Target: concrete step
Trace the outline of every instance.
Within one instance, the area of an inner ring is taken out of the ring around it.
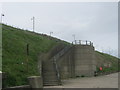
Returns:
[[[53,83],[55,84],[49,83],[43,84],[45,86],[56,86],[60,84]]]
[[[55,76],[49,77],[51,76],[43,76],[43,79],[46,80],[53,80],[51,79],[56,80],[57,80],[57,77]]]
[[[43,69],[42,68],[43,72],[50,71],[55,71],[55,69],[54,68],[51,68],[47,69]]]
[[[50,71],[49,72],[47,71],[42,73],[44,74],[42,75],[56,75],[56,72]]]
[[[47,79],[43,80],[46,82],[47,81],[52,81],[50,82],[54,81],[57,81],[57,79]]]
[[[43,67],[42,71],[43,69],[43,71],[50,70],[55,70],[55,67]]]
[[[55,86],[60,84],[57,82],[46,82],[42,84],[45,86]]]
[[[45,81],[57,80],[57,78],[51,77],[49,78],[44,78],[44,82]]]
[[[52,77],[48,76],[43,76],[43,79],[49,79],[47,80],[56,79],[58,78],[55,76],[50,76]]]
[[[55,69],[54,65],[52,61],[49,61],[47,64],[47,62],[43,64],[43,70],[42,68],[43,72],[42,71],[43,79],[43,85],[46,86],[52,86],[60,84],[58,83],[57,74],[55,70]]]

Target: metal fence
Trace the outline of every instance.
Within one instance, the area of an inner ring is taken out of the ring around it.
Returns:
[[[93,46],[93,43],[91,41],[83,40],[76,40],[72,42],[72,44],[77,45],[89,45]]]

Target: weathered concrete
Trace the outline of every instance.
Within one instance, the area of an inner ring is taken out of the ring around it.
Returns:
[[[46,85],[59,85],[59,79],[58,79],[56,70],[55,63],[54,64],[53,59],[50,60],[46,62],[43,62],[42,70],[43,84]]]
[[[73,52],[73,47],[72,47],[61,57],[60,57],[58,61],[57,62],[57,63],[59,67],[60,75],[62,80],[63,79],[73,77],[75,77],[75,66],[73,57],[73,53],[72,50]]]
[[[61,43],[59,43],[48,52],[44,54],[40,55],[38,64],[38,68],[41,76],[42,76],[43,80],[43,85],[58,85],[59,83],[57,75],[56,68],[55,70],[56,65],[53,60],[54,60],[53,57],[63,49],[65,48],[65,45]]]
[[[94,76],[94,72],[96,71],[96,65],[94,52],[94,48],[92,43],[90,42],[88,45],[87,40],[85,45],[80,44],[70,45],[69,47],[69,45],[64,48],[63,47],[58,49],[56,48],[55,48],[50,52],[48,53],[44,59],[42,59],[42,71],[43,81],[44,85],[58,85],[60,83],[61,79],[69,78],[73,77],[72,78],[84,75],[85,76]],[[56,55],[55,53],[56,51]],[[56,49],[58,50],[55,50]]]
[[[73,45],[63,56],[59,58],[58,62],[57,62],[59,66],[61,78],[62,79],[73,77],[76,77],[84,75],[85,76],[94,76],[94,71],[96,71],[96,65],[94,51],[94,47],[90,45]]]
[[[74,45],[73,49],[74,47],[74,54],[75,68],[75,75],[78,76],[84,75],[85,76],[93,76],[94,75],[94,71],[96,71],[96,66],[95,68],[96,65],[94,51],[94,47],[90,45]]]
[[[43,88],[102,88],[101,90],[104,90],[103,88],[111,88],[113,89],[104,89],[106,90],[114,90],[114,88],[118,88],[118,73],[113,73],[115,74],[103,75],[105,76],[91,77],[78,78],[72,79],[67,79],[62,81],[63,83],[63,85],[61,86],[47,86]]]
[[[32,89],[33,88],[42,88],[43,86],[42,78],[39,76],[30,76],[32,77],[28,77],[29,83]]]

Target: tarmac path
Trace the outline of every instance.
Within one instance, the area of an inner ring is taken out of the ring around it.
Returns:
[[[115,74],[104,75],[104,76],[90,77],[77,78],[73,79],[63,80],[62,83],[63,81],[63,85],[59,86],[47,86],[43,88],[118,88],[118,73],[113,73]]]

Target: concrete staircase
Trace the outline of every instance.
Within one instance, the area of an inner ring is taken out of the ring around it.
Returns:
[[[43,62],[43,67],[42,71],[43,79],[43,85],[45,86],[58,85],[60,84],[59,79],[57,76],[57,71],[56,73],[55,66],[56,68],[55,64],[52,59],[46,62]]]
[[[49,60],[45,61],[42,62],[42,70],[43,84],[45,86],[50,86],[61,85],[61,81],[59,72],[59,68],[57,64],[57,60],[68,51],[71,47],[71,45],[70,45],[66,47],[62,50]]]

